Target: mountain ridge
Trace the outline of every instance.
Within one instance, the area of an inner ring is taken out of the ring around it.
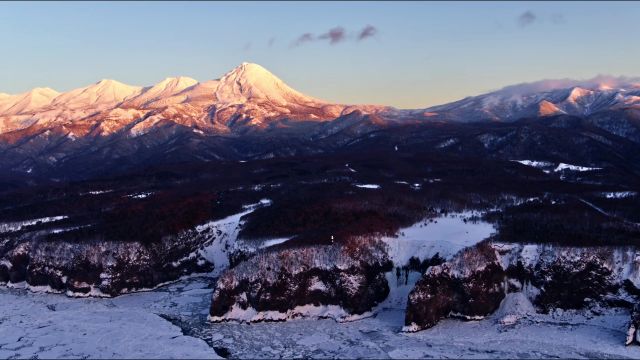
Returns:
[[[100,134],[107,135],[124,129],[127,121],[141,120],[147,124],[158,124],[157,117],[179,124],[193,126],[197,129],[211,133],[232,133],[236,127],[245,132],[249,128],[266,128],[272,121],[289,120],[324,121],[336,118],[347,108],[351,111],[358,109],[365,112],[378,111],[386,107],[334,104],[305,95],[295,90],[260,65],[244,62],[218,79],[202,82],[183,76],[165,78],[156,84],[146,87],[127,85],[116,80],[104,79],[90,85],[61,93],[52,93],[36,104],[13,111],[21,99],[14,95],[3,95],[0,99],[0,134],[24,129],[34,126],[45,127],[70,126],[101,127],[101,122],[108,118],[112,120],[120,113],[124,116],[120,120],[121,126]],[[139,117],[131,119],[134,109]],[[149,117],[154,117],[154,121],[144,121]],[[29,94],[41,91],[35,88]]]
[[[36,110],[30,101],[22,102],[25,110],[0,112],[0,168],[19,175],[41,173],[73,178],[80,168],[111,170],[129,166],[147,166],[153,163],[253,159],[261,159],[341,151],[368,151],[379,146],[417,146],[426,151],[443,151],[506,158],[510,156],[529,156],[530,150],[543,157],[571,163],[576,160],[587,165],[601,166],[603,161],[618,161],[622,154],[631,154],[640,142],[640,88],[636,89],[633,81],[592,82],[590,87],[564,81],[548,82],[510,87],[497,91],[425,109],[404,110],[386,106],[335,104],[301,94],[258,64],[244,63],[217,79],[202,82],[186,77],[168,77],[151,86],[141,87],[104,79],[88,86],[53,96],[54,90],[40,91],[52,95],[41,101],[44,105]],[[0,99],[0,109],[16,106],[15,95],[3,95]],[[579,147],[575,150],[567,147],[568,142]],[[592,144],[586,150],[580,144]],[[608,155],[601,158],[599,151]]]
[[[510,121],[525,117],[561,114],[584,115],[593,113],[609,103],[619,107],[640,105],[640,78],[599,75],[588,80],[556,79],[511,85],[495,91],[439,105],[418,109],[402,109],[381,105],[350,105],[336,104],[305,95],[292,88],[262,66],[252,63],[244,62],[217,79],[203,82],[184,76],[168,77],[155,84],[145,87],[129,85],[115,80],[103,79],[93,84],[61,93],[49,88],[36,88],[21,94],[0,94],[0,133],[16,130],[37,123],[43,123],[62,118],[68,122],[90,115],[91,111],[68,114],[70,110],[92,110],[109,111],[117,108],[146,110],[163,108],[179,104],[185,105],[197,98],[196,105],[213,114],[212,129],[240,123],[246,126],[265,127],[265,120],[286,118],[298,120],[324,121],[333,119],[352,111],[360,111],[366,114],[380,114],[389,119],[418,118],[423,120],[472,122],[485,120]],[[18,122],[11,125],[12,117],[18,117]],[[34,102],[24,99],[28,97],[38,97]],[[598,99],[600,107],[592,107]]]

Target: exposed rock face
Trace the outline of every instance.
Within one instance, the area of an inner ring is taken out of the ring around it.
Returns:
[[[594,303],[603,304],[629,304],[640,277],[640,257],[637,249],[633,247],[565,247],[561,246],[509,244],[486,241],[463,251],[450,261],[429,269],[410,294],[405,322],[407,331],[415,331],[430,327],[445,317],[456,315],[467,317],[485,316],[494,312],[507,293],[522,291],[540,311],[550,311],[557,308],[566,309],[582,309]],[[633,311],[628,343],[633,342],[640,322],[639,311]]]
[[[74,296],[113,296],[129,291],[150,288],[188,274],[212,271],[214,265],[200,256],[197,250],[206,240],[205,235],[194,231],[188,231],[177,236],[167,237],[160,242],[151,244],[144,244],[135,241],[125,242],[95,240],[78,242],[58,241],[47,241],[42,234],[27,233],[20,238],[6,241],[2,244],[7,250],[0,261],[0,283],[25,283],[32,288],[65,293]]]
[[[557,308],[568,309],[580,309],[585,307],[588,300],[601,300],[606,294],[613,293],[621,286],[612,275],[612,271],[599,261],[595,259],[584,262],[580,261],[564,261],[564,259],[558,259],[551,263],[539,263],[528,276],[533,286],[541,289],[540,294],[535,298],[536,304],[546,311]]]
[[[636,303],[631,313],[631,317],[626,340],[624,345],[630,345],[635,343],[640,345],[640,333],[638,330],[640,327],[640,303]]]
[[[458,256],[451,261],[438,266],[431,267],[410,293],[405,321],[409,331],[414,331],[433,326],[440,320],[452,314],[457,314],[468,317],[485,316],[491,313],[497,309],[505,294],[505,272],[500,265],[493,249],[486,243],[482,243],[476,247],[463,250]],[[462,273],[457,273],[456,269],[460,268],[465,262],[471,266]]]
[[[389,287],[383,272],[391,270],[391,265],[386,255],[384,244],[377,240],[358,239],[339,245],[330,245],[280,250],[259,254],[227,271],[219,278],[210,309],[210,320],[215,321],[237,320],[244,321],[283,320],[289,317],[315,315],[338,318],[362,314],[371,309],[386,298],[389,292]],[[312,307],[316,309],[325,307],[322,314],[308,310]]]

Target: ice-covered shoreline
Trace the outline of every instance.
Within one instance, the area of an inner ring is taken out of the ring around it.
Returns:
[[[640,357],[640,347],[625,347],[619,339],[625,334],[629,313],[623,309],[607,309],[598,314],[588,311],[553,312],[549,314],[529,314],[526,306],[506,304],[496,314],[479,321],[444,320],[434,327],[417,333],[401,333],[405,313],[397,309],[382,309],[376,316],[345,323],[337,322],[331,319],[297,319],[285,322],[244,324],[236,323],[208,323],[206,307],[212,292],[209,278],[189,278],[148,292],[128,294],[115,298],[73,299],[54,294],[35,294],[19,289],[0,289],[0,356],[22,358],[36,356],[43,358],[69,357],[132,358],[217,358],[214,348],[226,350],[235,358],[312,357],[408,358],[447,357],[479,358],[554,357],[568,358]],[[176,319],[170,322],[164,318]]]

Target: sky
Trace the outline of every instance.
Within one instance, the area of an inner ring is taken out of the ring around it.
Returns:
[[[352,104],[382,104],[405,108],[421,108],[491,91],[507,85],[544,79],[564,78],[587,79],[599,74],[640,76],[640,49],[636,24],[640,18],[640,2],[379,2],[0,2],[0,92],[19,93],[42,85],[64,92],[108,78],[134,85],[152,85],[169,76],[189,76],[201,81],[216,79],[245,61],[259,63],[294,88],[308,95],[334,102]]]

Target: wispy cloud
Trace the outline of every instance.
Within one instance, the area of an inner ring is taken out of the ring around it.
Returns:
[[[327,41],[331,46],[348,40],[357,41],[361,41],[376,36],[379,30],[373,25],[368,25],[356,32],[348,32],[343,26],[337,26],[328,30],[327,32],[317,35],[308,32],[301,35],[292,42],[290,47],[293,48],[312,42],[321,41]]]
[[[342,27],[336,27],[331,29],[327,32],[319,36],[318,39],[323,40],[329,40],[329,43],[332,45],[336,44],[345,40],[345,29]]]
[[[521,27],[525,27],[530,25],[534,23],[537,19],[537,17],[532,11],[528,10],[521,14],[517,19],[518,23]]]
[[[357,38],[359,42],[360,41],[363,40],[367,38],[375,36],[377,33],[377,28],[371,25],[367,25],[360,31]]]
[[[519,15],[516,20],[517,24],[522,28],[530,26],[534,24],[541,23],[550,23],[556,25],[561,25],[566,23],[565,17],[563,13],[543,14],[541,15],[530,10],[527,10]]]
[[[308,42],[314,41],[315,38],[313,34],[311,33],[305,33],[301,35],[292,43],[291,47],[296,47]]]

